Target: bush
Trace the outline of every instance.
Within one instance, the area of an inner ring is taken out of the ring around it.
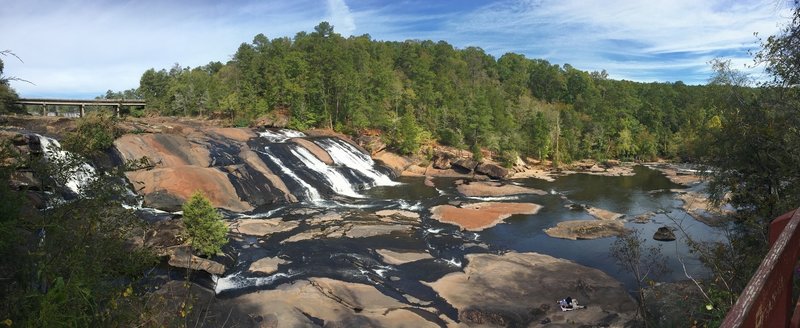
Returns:
[[[77,126],[76,130],[67,134],[63,142],[64,149],[90,157],[111,148],[115,139],[121,135],[121,131],[116,127],[117,119],[111,115],[98,112],[92,112],[77,121]]]
[[[183,220],[190,238],[192,246],[202,254],[210,256],[217,254],[221,251],[221,247],[227,243],[227,227],[223,221],[221,216],[212,205],[202,192],[196,191],[191,197],[182,207],[183,211]]]

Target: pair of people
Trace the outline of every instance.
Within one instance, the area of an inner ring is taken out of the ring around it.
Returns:
[[[557,302],[560,306],[562,311],[571,311],[577,309],[583,309],[587,307],[579,305],[578,304],[577,300],[572,298],[568,296],[564,299],[562,299]]]

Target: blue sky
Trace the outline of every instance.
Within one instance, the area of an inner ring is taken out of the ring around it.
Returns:
[[[120,90],[137,87],[141,74],[148,68],[170,68],[175,62],[185,66],[203,65],[211,61],[228,61],[241,42],[250,42],[256,34],[263,33],[270,38],[295,35],[297,31],[310,31],[321,21],[328,21],[344,36],[369,34],[376,40],[444,40],[460,48],[477,45],[496,57],[508,52],[522,53],[529,58],[542,58],[559,65],[568,63],[577,68],[590,71],[606,69],[611,78],[639,81],[683,81],[690,84],[704,84],[711,74],[708,61],[719,56],[731,60],[734,67],[758,74],[759,70],[744,67],[753,63],[748,51],[759,47],[754,32],[765,38],[774,33],[791,17],[787,0],[733,1],[714,0],[624,1],[586,0],[422,1],[347,0],[215,1],[162,1],[0,0],[0,50],[9,49],[23,59],[22,63],[11,57],[4,57],[5,75],[23,78],[36,84],[16,82],[11,85],[24,97],[93,98],[109,89]]]

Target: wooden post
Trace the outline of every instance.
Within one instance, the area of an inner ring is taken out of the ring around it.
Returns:
[[[79,117],[84,117],[85,113],[85,104],[81,104],[80,107]]]

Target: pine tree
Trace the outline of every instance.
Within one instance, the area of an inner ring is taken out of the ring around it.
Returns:
[[[186,203],[182,206],[183,212],[183,220],[191,240],[192,247],[201,253],[209,256],[217,254],[221,251],[221,247],[227,243],[227,227],[223,221],[221,216],[212,205],[202,192],[196,191]]]

